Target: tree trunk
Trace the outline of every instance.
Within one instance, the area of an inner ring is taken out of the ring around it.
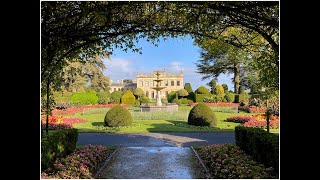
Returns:
[[[46,134],[48,134],[48,123],[49,109],[49,90],[50,82],[49,77],[47,81],[46,92]]]
[[[266,118],[267,122],[267,131],[269,134],[270,121],[270,114],[267,110],[267,120]]]
[[[234,92],[235,94],[239,94],[240,92],[239,93],[240,81],[240,63],[236,63],[235,65],[234,63]]]
[[[267,127],[267,131],[269,134],[270,121],[270,117],[271,113],[268,107],[268,98],[267,101],[267,108],[266,115]]]

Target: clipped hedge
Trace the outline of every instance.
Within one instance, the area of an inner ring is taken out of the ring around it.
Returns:
[[[150,103],[150,99],[146,96],[143,96],[141,100],[141,103]]]
[[[206,87],[202,86],[201,86],[194,92],[197,94],[210,94],[210,92]]]
[[[193,107],[190,112],[188,118],[188,125],[202,126],[206,126],[215,127],[217,124],[217,119],[214,112],[212,111],[210,107],[209,107],[203,103],[199,103]]]
[[[127,90],[123,95],[121,98],[121,103],[126,104],[133,105],[135,102],[135,97],[131,91],[129,90]]]
[[[179,106],[181,106],[182,102],[182,100],[180,99],[175,99],[171,102],[174,103],[175,103]]]
[[[78,130],[73,128],[70,129],[64,129],[58,130],[51,132],[50,131],[48,135],[43,135],[41,142],[41,168],[44,169],[50,167],[57,158],[61,158],[66,156],[72,152],[76,149],[76,143],[78,139]]]
[[[236,145],[249,154],[254,158],[254,160],[263,164],[267,167],[271,167],[274,168],[274,172],[277,176],[279,169],[279,138],[276,134],[269,133],[259,128],[255,128],[238,126],[236,127],[235,128],[235,135]]]
[[[181,103],[182,104],[186,104],[193,103],[193,101],[186,98],[182,98],[180,99]]]
[[[178,99],[177,93],[175,91],[171,91],[168,95],[168,102],[171,103],[172,103],[174,99]]]
[[[204,98],[207,97],[205,98],[210,98],[210,99],[214,96],[211,94],[195,94],[195,98],[196,102],[204,102]]]
[[[229,103],[230,102],[234,102],[235,98],[235,94],[232,92],[227,92],[225,93],[229,95],[227,95],[230,99]]]
[[[120,92],[116,91],[115,91],[111,93],[111,99],[113,103],[119,104],[120,102],[121,96],[122,96]]]
[[[141,102],[139,100],[135,100],[134,106],[140,106]]]
[[[119,105],[117,105],[110,109],[106,114],[104,121],[105,125],[111,127],[128,126],[132,125],[133,118],[132,117],[131,113],[125,108]]]
[[[190,92],[188,96],[187,97],[188,99],[194,102],[195,102],[195,93],[194,92]]]
[[[189,95],[189,94],[185,89],[181,89],[177,91],[178,95],[178,96],[182,97],[185,97]]]
[[[98,104],[108,104],[110,101],[110,97],[111,95],[109,91],[100,91],[102,92],[97,92],[98,102]]]
[[[228,118],[224,121],[228,122],[241,123],[242,123],[242,124],[249,121],[252,117],[250,116],[233,116]]]
[[[91,104],[96,104],[98,101],[98,96],[97,96],[95,91],[88,91],[84,92],[78,92],[73,94],[70,98],[70,99],[73,103],[74,104],[84,105]]]

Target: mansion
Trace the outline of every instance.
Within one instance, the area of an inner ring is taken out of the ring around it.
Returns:
[[[136,88],[140,88],[144,91],[146,96],[149,98],[156,98],[156,90],[155,90],[151,88],[156,87],[157,82],[153,81],[157,79],[157,77],[156,73],[159,72],[159,79],[163,81],[159,82],[159,87],[167,87],[161,90],[160,89],[161,94],[161,98],[167,98],[169,93],[172,91],[176,91],[184,88],[183,72],[174,74],[170,73],[168,73],[165,71],[154,71],[153,73],[149,74],[137,74],[136,79],[137,80],[131,80],[129,83],[128,81],[124,82],[123,80],[119,81],[113,84],[111,80],[110,92],[130,89],[133,93]]]

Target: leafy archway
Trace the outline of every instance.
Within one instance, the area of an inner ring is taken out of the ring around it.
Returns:
[[[62,68],[69,62],[84,62],[91,58],[98,56],[106,56],[112,51],[112,47],[119,47],[125,51],[130,50],[140,52],[142,50],[134,46],[134,42],[145,37],[156,45],[160,37],[174,37],[189,34],[199,42],[201,43],[203,38],[210,38],[218,40],[243,49],[251,50],[254,45],[254,41],[257,36],[262,37],[272,51],[272,63],[277,67],[275,71],[278,71],[279,65],[278,57],[279,53],[279,1],[257,2],[252,2],[248,1],[242,2],[115,2],[111,1],[95,2],[57,2],[43,1],[41,4],[41,84],[42,88],[41,93],[42,99],[46,101],[47,125],[50,112],[50,102],[54,101],[50,96],[52,88],[57,89],[61,88],[59,82],[62,75]],[[238,33],[242,34],[244,38],[239,39],[229,28],[239,28]]]

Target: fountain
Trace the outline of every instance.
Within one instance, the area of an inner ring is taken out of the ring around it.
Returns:
[[[146,103],[148,104],[141,104],[140,107],[140,111],[143,112],[167,112],[178,111],[178,105],[175,103],[167,103],[164,105],[162,104],[161,99],[161,94],[160,90],[167,88],[165,87],[161,87],[159,86],[159,82],[164,81],[158,78],[160,74],[158,70],[156,74],[157,78],[157,79],[152,81],[154,81],[157,82],[156,87],[152,87],[152,89],[156,90],[156,104]]]
[[[162,106],[161,98],[161,94],[160,90],[167,88],[165,87],[159,87],[159,82],[164,81],[159,79],[159,75],[160,75],[158,71],[157,70],[156,76],[157,74],[157,78],[156,80],[152,80],[156,82],[157,82],[156,87],[151,88],[157,91],[156,98],[156,105],[158,106]]]

